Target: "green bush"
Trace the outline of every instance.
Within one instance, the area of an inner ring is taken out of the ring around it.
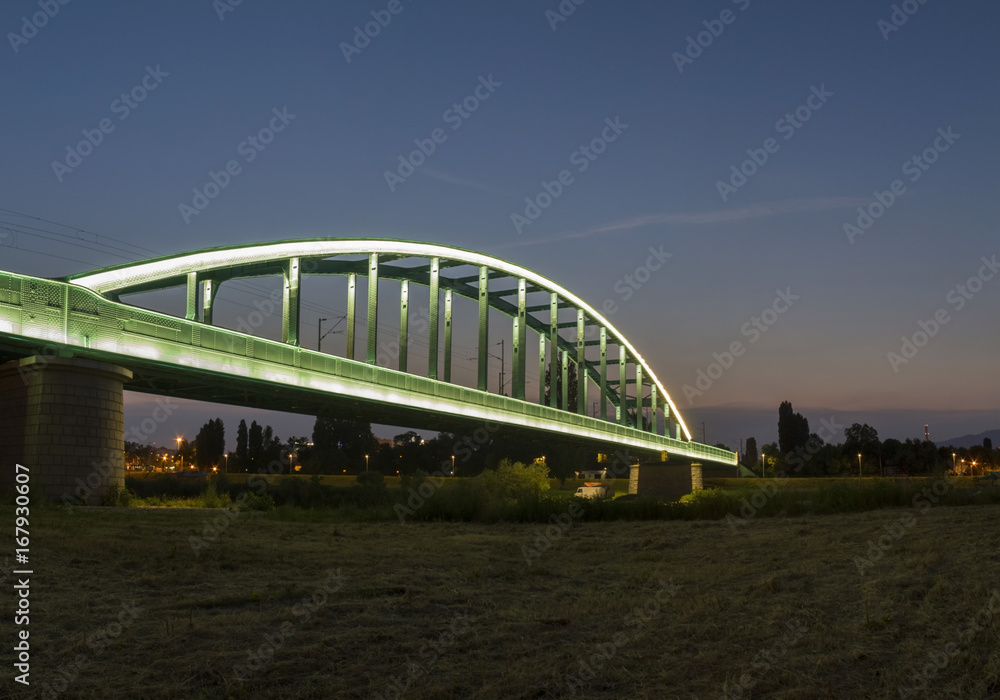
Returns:
[[[135,495],[131,493],[128,489],[121,485],[117,484],[113,484],[106,493],[102,500],[102,505],[114,507],[128,507],[135,499]]]
[[[489,495],[503,500],[514,501],[539,497],[544,492],[550,489],[548,478],[548,467],[542,462],[536,462],[530,465],[503,459],[498,464],[494,470],[485,470],[476,480],[477,485]]]

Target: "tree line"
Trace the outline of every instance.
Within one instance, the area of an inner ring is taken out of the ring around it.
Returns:
[[[876,429],[866,423],[856,423],[844,428],[841,442],[832,442],[837,437],[830,422],[824,420],[820,431],[811,433],[808,420],[800,413],[794,412],[791,402],[783,401],[778,410],[778,441],[758,447],[755,437],[747,438],[746,448],[740,459],[742,465],[763,475],[781,474],[795,476],[919,475],[952,470],[958,473],[967,473],[971,464],[976,462],[976,474],[1000,463],[1000,450],[995,450],[989,438],[985,438],[983,444],[969,448],[939,447],[929,440],[909,439],[902,441],[891,438],[881,441]]]

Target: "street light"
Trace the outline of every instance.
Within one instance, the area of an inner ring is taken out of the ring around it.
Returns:
[[[862,464],[861,460],[862,456],[861,453],[858,453],[859,467],[859,479],[863,478],[862,477],[862,473],[861,468],[862,470]]]
[[[957,468],[956,461],[956,453],[954,453],[952,454],[953,458],[953,472],[955,472]]]
[[[451,455],[452,467],[452,475],[454,478],[455,474],[455,455],[453,454]]]
[[[178,453],[180,456],[181,462],[180,467],[181,465],[181,469],[183,469],[183,455],[180,451],[180,448],[183,437],[177,437],[176,440],[178,448]]]
[[[368,454],[365,454],[366,465],[365,470],[367,472],[368,472],[369,456]]]
[[[763,448],[761,452],[762,474],[762,478],[766,478],[766,459],[765,454]]]

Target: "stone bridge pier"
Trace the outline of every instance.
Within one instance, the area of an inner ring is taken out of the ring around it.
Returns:
[[[111,487],[124,485],[124,430],[123,387],[132,377],[132,372],[116,365],[88,360],[36,355],[0,365],[0,490],[12,492],[15,481],[15,463],[28,467],[30,495],[71,504],[99,505]]]

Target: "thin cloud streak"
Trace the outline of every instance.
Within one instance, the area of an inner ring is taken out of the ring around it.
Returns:
[[[482,191],[493,194],[499,194],[509,196],[514,196],[513,194],[499,188],[468,178],[456,176],[450,174],[430,167],[424,167],[419,172],[426,176],[439,181]]]
[[[862,198],[840,197],[827,198],[800,199],[750,205],[739,209],[689,213],[661,214],[653,214],[620,221],[581,231],[567,232],[537,239],[516,240],[495,249],[502,249],[539,245],[612,233],[623,232],[652,225],[702,225],[735,223],[751,219],[779,216],[794,213],[831,210],[865,205],[870,201]]]

